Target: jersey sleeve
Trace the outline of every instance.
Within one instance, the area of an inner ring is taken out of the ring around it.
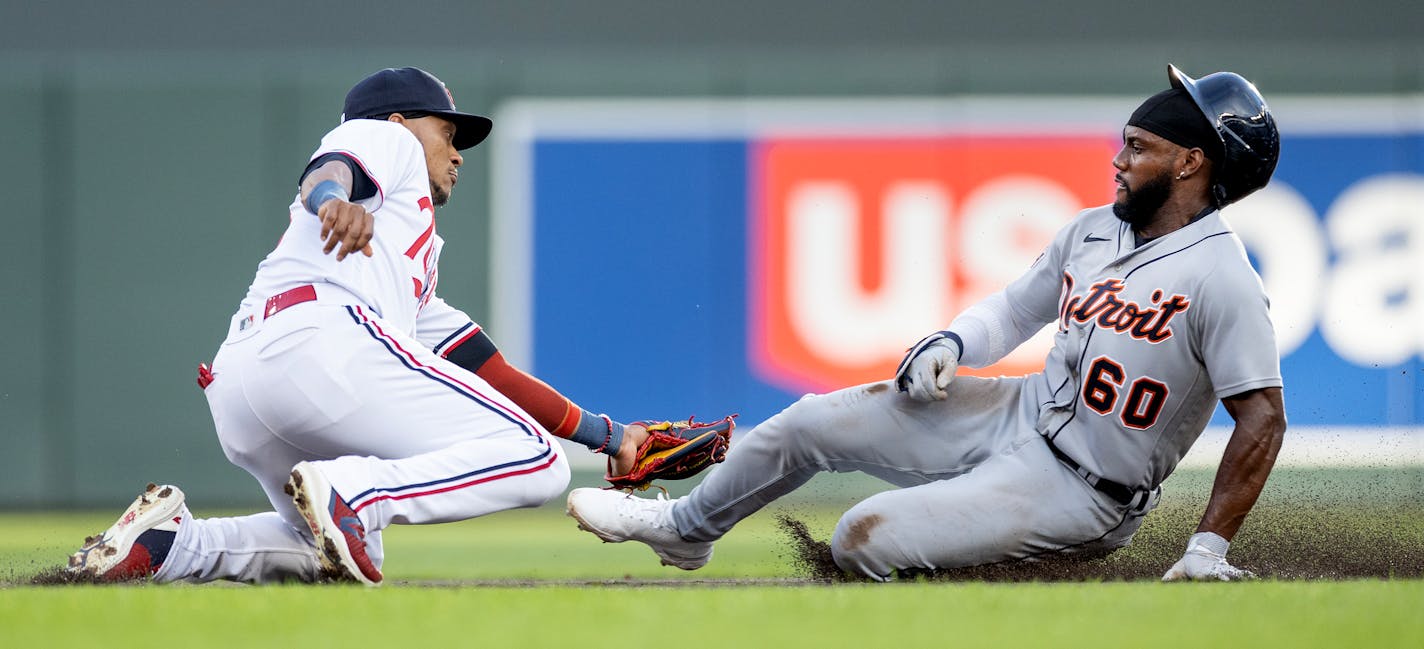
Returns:
[[[424,159],[418,140],[404,127],[396,123],[357,119],[344,123],[323,137],[320,147],[311,157],[311,162],[333,155],[339,155],[346,159],[368,179],[375,188],[368,198],[360,198],[366,191],[357,191],[353,201],[374,214],[383,204],[386,193],[405,182],[424,167]]]
[[[1259,278],[1246,262],[1242,260],[1239,266],[1235,264],[1219,266],[1205,278],[1196,303],[1188,313],[1194,316],[1190,321],[1196,334],[1194,341],[1196,352],[1202,360],[1217,398],[1225,398],[1252,390],[1283,385],[1274,329],[1269,312],[1269,302]]]
[[[338,162],[344,164],[351,172],[353,184],[350,195],[349,200],[357,202],[376,196],[378,190],[376,184],[367,174],[366,169],[352,157],[346,154],[333,152],[321,154],[309,162],[300,179],[299,184],[304,183],[307,177],[312,171],[325,165],[330,162]]]
[[[419,312],[416,319],[415,336],[418,341],[438,355],[446,357],[481,331],[481,327],[462,311],[451,306],[438,296],[432,296]]]
[[[1025,273],[1005,288],[970,307],[953,320],[949,328],[962,342],[960,364],[977,368],[987,366],[1001,359],[1035,334],[1046,324],[1055,320],[1062,282],[1061,277],[1068,228],[1064,228]]]

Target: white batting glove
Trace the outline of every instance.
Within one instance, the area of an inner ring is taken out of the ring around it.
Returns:
[[[1199,580],[1235,581],[1255,578],[1254,573],[1230,565],[1224,557],[1230,544],[1226,539],[1212,532],[1199,532],[1190,537],[1185,554],[1162,576],[1162,581]]]
[[[907,393],[913,399],[926,402],[944,400],[948,395],[946,390],[957,372],[960,349],[955,341],[940,334],[935,334],[923,340],[909,351],[902,362],[896,377],[896,384],[899,390]]]

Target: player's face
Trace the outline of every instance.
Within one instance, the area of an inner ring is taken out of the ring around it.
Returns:
[[[442,206],[448,201],[458,178],[458,168],[463,164],[463,158],[455,148],[453,143],[456,127],[454,123],[434,115],[404,120],[403,124],[416,135],[424,150],[428,172],[432,204]]]
[[[1133,126],[1126,126],[1123,131],[1124,145],[1113,160],[1113,165],[1119,170],[1115,177],[1118,185],[1113,210],[1115,215],[1139,229],[1151,223],[1159,210],[1166,202],[1172,191],[1172,171],[1174,163],[1183,150],[1180,146],[1150,132]]]

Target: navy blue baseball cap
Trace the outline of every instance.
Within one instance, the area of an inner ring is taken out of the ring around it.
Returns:
[[[383,118],[393,113],[415,112],[439,116],[455,123],[456,129],[453,144],[458,151],[477,145],[487,137],[492,128],[492,121],[485,117],[456,111],[452,96],[443,82],[429,73],[413,67],[383,69],[363,79],[348,92],[343,107],[342,122],[353,119],[372,118]]]

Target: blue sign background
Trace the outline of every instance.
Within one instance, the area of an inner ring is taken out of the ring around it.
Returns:
[[[740,140],[688,140],[648,142],[539,141],[534,148],[534,357],[538,375],[584,406],[624,421],[640,419],[713,418],[737,411],[747,423],[759,422],[789,404],[795,396],[753,378],[747,359],[747,142]]]
[[[800,397],[755,378],[748,363],[748,281],[749,139],[606,140],[536,139],[532,151],[534,360],[537,373],[583,406],[623,420],[684,417],[692,413],[707,418],[739,411],[748,425],[760,422]],[[1424,398],[1419,397],[1424,365],[1416,352],[1407,363],[1390,367],[1359,367],[1337,356],[1316,329],[1302,346],[1282,360],[1288,416],[1293,425],[1419,425],[1424,422]],[[1320,135],[1286,137],[1276,179],[1301,192],[1321,218],[1344,189],[1373,174],[1424,171],[1424,135]],[[1213,424],[1231,423],[1220,410]]]
[[[1424,379],[1424,363],[1416,352],[1408,362],[1392,366],[1362,367],[1340,358],[1325,342],[1317,326],[1303,346],[1281,360],[1288,416],[1292,424],[1365,425],[1416,425],[1424,423],[1424,397],[1420,394]],[[1405,135],[1345,136],[1318,135],[1283,138],[1281,159],[1274,178],[1290,185],[1309,202],[1321,220],[1341,193],[1359,181],[1378,174],[1409,172],[1424,174],[1424,134]],[[1220,412],[1215,423],[1226,423]],[[1333,252],[1329,263],[1335,263]]]

